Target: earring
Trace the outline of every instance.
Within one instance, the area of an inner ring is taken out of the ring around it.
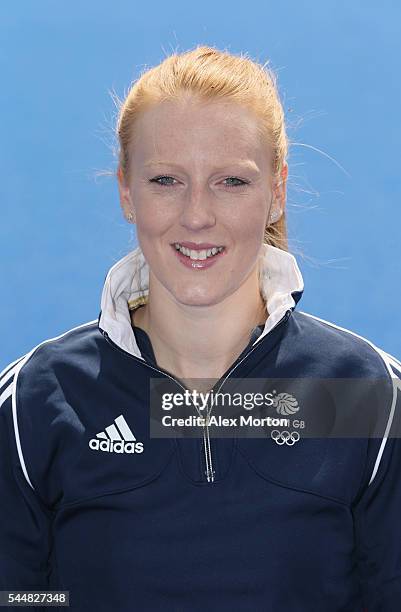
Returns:
[[[134,216],[132,212],[131,211],[127,213],[126,217],[128,221],[129,222],[133,222],[134,218]]]
[[[280,215],[279,211],[275,209],[275,210],[272,211],[269,217],[269,223],[273,223],[277,221]]]

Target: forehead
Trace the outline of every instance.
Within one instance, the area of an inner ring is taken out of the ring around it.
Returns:
[[[200,101],[189,98],[178,101],[165,101],[155,105],[143,113],[135,123],[132,147],[132,157],[143,163],[157,158],[174,162],[195,159],[199,163],[203,159],[211,163],[221,162],[222,158],[247,158],[264,163],[262,158],[266,153],[266,146],[262,141],[259,121],[252,111],[231,101]]]

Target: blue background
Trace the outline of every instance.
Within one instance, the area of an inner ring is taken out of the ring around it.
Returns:
[[[84,3],[73,2],[3,3],[0,10],[1,124],[1,237],[0,369],[42,341],[99,316],[101,290],[108,268],[136,245],[134,229],[122,217],[115,177],[100,174],[117,168],[112,146],[115,109],[110,93],[112,89],[121,97],[143,69],[156,64],[174,50],[181,52],[200,44],[209,44],[236,53],[245,52],[262,63],[268,60],[276,72],[286,114],[289,137],[297,143],[290,151],[287,207],[291,250],[296,256],[306,285],[298,308],[361,334],[397,357],[401,357],[400,254],[401,189],[399,144],[401,140],[400,111],[401,4],[385,0],[380,3],[343,0],[235,3],[202,1],[198,6],[174,2],[164,3],[102,2],[89,0]]]

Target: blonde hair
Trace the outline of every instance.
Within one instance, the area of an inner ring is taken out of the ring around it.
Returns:
[[[116,131],[119,144],[119,167],[124,179],[128,179],[129,169],[129,153],[134,137],[135,120],[150,107],[165,100],[178,100],[186,93],[192,94],[206,101],[222,99],[236,102],[254,112],[259,120],[260,132],[272,154],[272,174],[275,181],[280,180],[280,176],[288,154],[288,140],[286,132],[284,113],[277,87],[277,78],[271,69],[252,60],[245,56],[239,56],[208,46],[199,46],[183,53],[170,55],[158,65],[144,72],[132,85],[124,100],[119,106]],[[288,251],[286,216],[285,209],[279,219],[265,228],[264,242]]]

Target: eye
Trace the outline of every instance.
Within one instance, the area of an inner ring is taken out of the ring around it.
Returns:
[[[230,188],[240,187],[245,185],[249,183],[247,183],[241,179],[237,178],[239,177],[235,177],[231,176],[233,177],[228,177],[225,179],[223,180],[228,181],[239,181],[239,184],[227,184],[226,186]]]
[[[161,175],[148,180],[149,182],[153,182],[158,184],[162,186],[173,186],[173,183],[171,181],[175,181],[175,179],[168,175]],[[237,181],[237,184],[226,184],[227,187],[232,188],[241,187],[249,183],[237,177],[231,176],[223,180],[228,181]],[[161,181],[169,181],[171,182],[159,182]]]
[[[158,184],[162,186],[168,186],[173,184],[171,183],[169,183],[157,182],[163,179],[171,179],[172,181],[176,180],[172,177],[167,175],[163,175],[161,176],[155,177],[151,179],[149,179],[149,182],[153,182]]]

